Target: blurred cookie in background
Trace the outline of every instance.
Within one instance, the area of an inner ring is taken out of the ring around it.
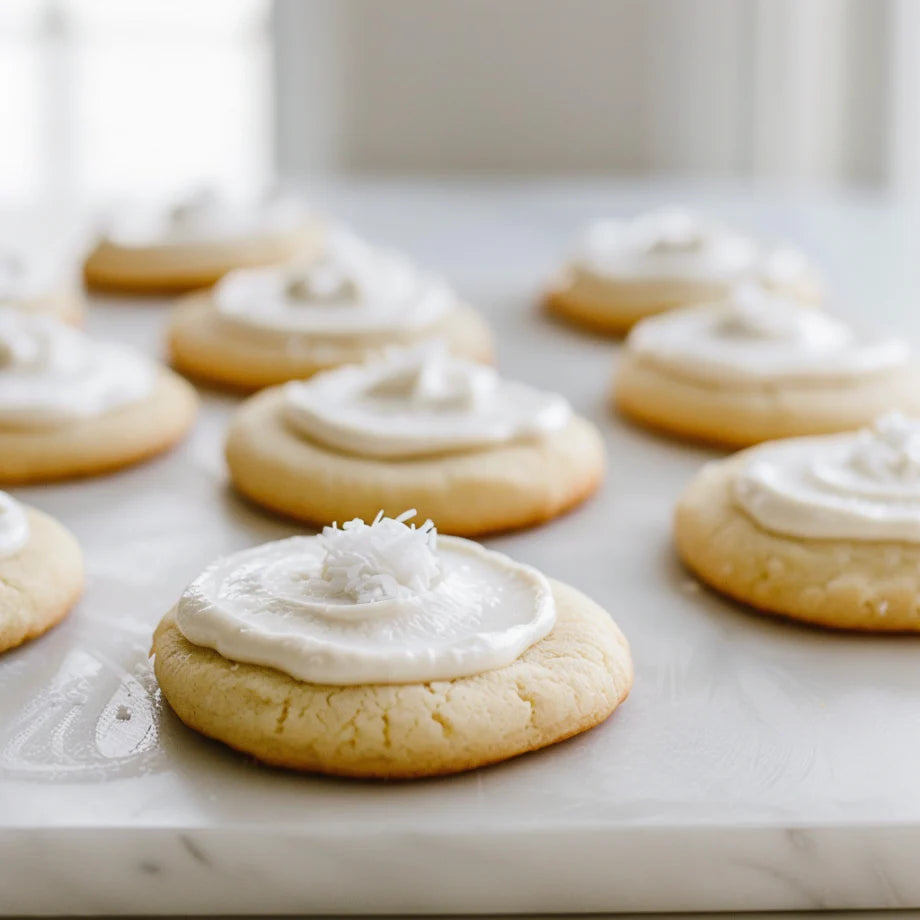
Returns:
[[[309,258],[321,235],[320,222],[294,197],[274,195],[258,199],[232,199],[204,188],[164,208],[129,208],[108,222],[84,264],[84,277],[89,288],[132,294],[161,294],[178,293],[210,286],[233,269],[278,264],[296,257]]]
[[[492,334],[484,319],[437,276],[419,269],[399,253],[374,247],[344,230],[329,231],[314,257],[273,268],[238,270],[226,276],[210,291],[192,295],[176,306],[169,328],[169,350],[173,366],[194,379],[240,389],[251,390],[311,376],[316,372],[380,356],[389,347],[410,346],[433,340],[442,340],[452,353],[486,364],[493,358]]]
[[[787,245],[770,246],[714,220],[707,219],[682,209],[675,208],[647,213],[628,221],[604,220],[590,225],[579,248],[545,296],[545,306],[555,316],[604,334],[621,335],[644,317],[682,306],[723,299],[738,282],[752,280],[779,294],[809,303],[818,303],[822,298],[822,283],[818,273],[805,256]]]

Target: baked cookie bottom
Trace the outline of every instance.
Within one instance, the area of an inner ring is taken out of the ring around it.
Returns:
[[[168,343],[172,366],[195,380],[243,391],[250,391],[296,379],[305,379],[320,371],[350,363],[360,363],[394,345],[412,345],[431,338],[442,338],[455,354],[483,363],[490,363],[494,357],[491,332],[484,319],[470,307],[459,307],[451,311],[435,325],[405,336],[384,341],[374,347],[346,342],[329,342],[300,350],[285,346],[285,338],[272,334],[247,333],[225,326],[207,294],[197,294],[185,299],[172,313],[168,335]]]
[[[371,521],[381,509],[392,517],[414,507],[420,520],[431,518],[441,532],[464,536],[475,536],[539,524],[582,502],[598,488],[604,472],[604,447],[599,433],[588,421],[574,416],[566,428],[541,440],[441,456],[395,460],[365,458],[338,452],[305,438],[291,430],[283,418],[283,389],[273,387],[250,398],[237,410],[228,430],[226,457],[234,485],[243,495],[274,511],[320,526],[357,517]]]
[[[729,597],[762,611],[832,628],[892,632],[920,632],[920,545],[899,542],[799,539],[769,532],[733,503],[731,491],[732,477],[746,461],[746,453],[707,465],[693,479],[677,504],[674,532],[677,550],[685,565],[704,582]]]
[[[25,507],[30,529],[29,540],[22,550],[10,557],[0,559],[0,653],[42,634],[61,621],[77,601],[83,590],[83,567],[81,549],[72,534],[53,518],[30,507]]]
[[[867,377],[857,381],[826,384],[779,383],[747,388],[706,384],[670,372],[627,348],[619,356],[613,391],[613,402],[619,413],[640,425],[686,439],[729,448],[745,447],[771,439],[839,432],[863,427],[885,412],[897,409],[911,415],[920,414],[920,368],[912,367]]]
[[[197,409],[197,394],[188,383],[169,370],[161,369],[151,393],[144,399],[123,405],[101,415],[74,421],[64,425],[35,429],[0,428],[0,484],[16,484],[49,481],[100,474],[133,464],[166,450],[183,437],[193,423]]]
[[[214,651],[191,644],[184,638],[169,613],[154,634],[155,673],[165,698],[185,725],[269,764],[299,770],[353,777],[405,779],[454,773],[501,761],[569,738],[602,723],[627,696],[633,681],[633,666],[627,642],[609,615],[580,592],[552,581],[558,619],[553,631],[510,665],[470,677],[420,684],[331,686],[300,682],[274,669],[232,662]]]
[[[170,295],[210,287],[231,270],[242,268],[254,268],[283,263],[294,258],[308,258],[318,250],[322,234],[318,228],[309,228],[304,231],[220,244],[168,245],[143,248],[125,248],[102,240],[84,261],[83,274],[86,286],[96,291],[137,295]]]

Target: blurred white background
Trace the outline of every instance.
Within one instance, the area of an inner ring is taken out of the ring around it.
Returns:
[[[85,198],[93,201],[161,194],[203,179],[222,185],[259,185],[273,170],[270,3],[259,0],[0,0],[0,196],[20,198]]]
[[[0,21],[0,198],[101,200],[162,193],[205,181],[249,190],[276,181],[358,173],[419,174],[477,173],[694,177],[888,189],[902,194],[920,189],[920,2],[905,0],[468,0],[456,3],[398,0],[2,0]]]

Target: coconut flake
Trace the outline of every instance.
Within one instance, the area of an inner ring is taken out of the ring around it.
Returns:
[[[852,465],[863,475],[885,481],[911,482],[920,477],[920,421],[909,418],[897,411],[892,411],[876,418],[871,428],[862,431],[853,450]]]
[[[336,523],[324,529],[319,538],[326,553],[320,575],[325,584],[325,592],[332,596],[346,597],[355,602],[360,603],[408,597],[430,590],[440,575],[440,566],[437,555],[437,532],[432,521],[428,519],[419,527],[405,523],[417,513],[414,508],[394,518],[386,518],[381,511],[370,525],[359,518],[344,523],[340,529]]]
[[[628,227],[628,231],[640,250],[652,254],[689,253],[702,251],[709,231],[695,216],[681,209],[672,208],[643,215],[635,219]]]
[[[816,310],[803,309],[802,305],[790,298],[771,291],[758,282],[744,281],[735,286],[730,297],[728,308],[721,319],[717,330],[724,335],[783,341],[798,341],[803,347],[818,351],[846,347],[853,338],[853,333],[847,325]]]
[[[451,355],[442,340],[437,340],[412,349],[393,349],[388,353],[389,367],[367,390],[367,395],[374,397],[403,399],[411,405],[423,409],[440,409],[471,410],[488,403],[498,386],[498,377],[495,370]]]
[[[168,213],[170,223],[175,227],[185,227],[197,225],[202,219],[215,214],[221,206],[220,198],[216,190],[209,186],[202,186],[192,190],[173,204]]]
[[[361,292],[357,279],[350,274],[346,265],[328,255],[318,262],[299,266],[292,270],[287,280],[286,289],[287,296],[297,302],[308,304],[320,304],[357,305],[361,300]]]
[[[39,363],[48,346],[44,341],[55,328],[57,324],[45,317],[30,317],[30,326],[24,325],[22,315],[12,307],[8,308],[0,308],[0,368],[27,368],[31,365]]]

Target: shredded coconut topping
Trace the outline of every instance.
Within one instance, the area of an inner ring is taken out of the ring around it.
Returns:
[[[182,227],[195,224],[204,217],[215,212],[219,206],[220,202],[217,192],[212,187],[204,186],[193,190],[173,205],[169,212],[170,221],[175,226]]]
[[[49,338],[55,333],[60,337],[75,338],[79,333],[68,334],[71,331],[57,329],[53,321],[33,318],[29,328],[24,328],[15,313],[11,313],[5,307],[0,313],[0,368],[24,368],[40,364],[50,347]]]
[[[797,305],[768,291],[756,283],[745,282],[736,286],[730,298],[731,307],[722,320],[721,331],[728,334],[759,338],[788,339],[800,336],[810,315]]]
[[[361,294],[359,286],[355,278],[350,276],[347,267],[331,258],[325,258],[317,263],[301,267],[292,273],[287,283],[287,293],[290,298],[303,302],[327,304],[332,303],[356,303],[360,298]]]
[[[434,342],[408,352],[395,350],[390,353],[393,363],[393,370],[379,379],[367,392],[369,396],[402,399],[419,408],[473,409],[487,402],[497,389],[498,377],[493,369],[451,356],[442,342]]]
[[[875,477],[900,480],[915,480],[920,478],[920,423],[894,410],[877,418],[872,427],[862,433],[854,451],[853,464],[860,471]]]
[[[629,227],[630,235],[639,248],[650,253],[695,252],[701,250],[705,244],[707,230],[694,216],[684,211],[675,209],[645,215],[636,219]]]
[[[799,303],[769,290],[755,282],[744,282],[735,287],[717,329],[725,337],[795,343],[798,347],[816,352],[827,352],[848,347],[854,340],[853,331],[844,323],[819,311],[806,308]]]
[[[326,553],[321,570],[321,577],[326,583],[326,591],[333,596],[343,596],[360,603],[408,597],[430,590],[440,576],[440,566],[437,554],[437,532],[432,520],[427,520],[419,527],[405,523],[417,514],[414,508],[394,518],[384,518],[382,510],[369,526],[360,517],[344,523],[340,529],[336,523],[324,528],[319,538]]]

